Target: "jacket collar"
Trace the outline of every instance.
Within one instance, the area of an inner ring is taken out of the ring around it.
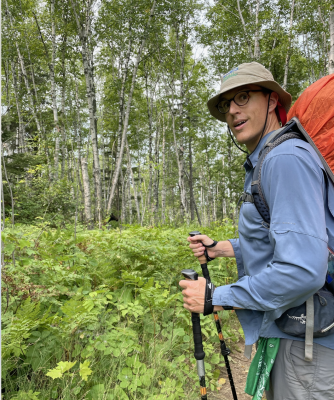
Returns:
[[[259,154],[266,142],[269,136],[273,131],[271,131],[262,138],[259,143],[254,152],[247,156],[247,158],[244,164],[243,165],[246,171],[248,171],[252,170],[256,166],[259,156]]]

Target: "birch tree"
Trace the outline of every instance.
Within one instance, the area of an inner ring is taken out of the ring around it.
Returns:
[[[334,73],[334,7],[332,4],[330,11],[329,25],[330,39],[330,46],[328,66],[328,73],[330,74]]]
[[[87,0],[83,12],[80,12],[76,0],[71,0],[71,3],[74,16],[81,45],[81,52],[86,83],[86,91],[89,113],[91,140],[92,144],[93,160],[94,181],[96,189],[96,205],[99,224],[101,227],[102,219],[103,206],[102,197],[102,189],[99,154],[97,127],[97,112],[94,77],[94,69],[93,52],[91,48],[92,44],[91,42],[92,28],[93,8],[95,4],[95,0]]]
[[[286,89],[287,88],[288,80],[289,63],[290,59],[291,43],[292,38],[293,22],[294,9],[295,5],[295,0],[292,0],[291,4],[290,17],[289,31],[288,38],[287,49],[286,56],[285,60],[284,71],[283,88]]]
[[[110,210],[114,199],[116,187],[118,180],[122,162],[125,143],[126,136],[128,128],[130,112],[133,93],[135,86],[137,76],[137,72],[139,64],[141,60],[141,56],[146,42],[147,36],[147,29],[150,27],[151,21],[154,15],[154,11],[156,3],[156,0],[154,0],[151,8],[148,20],[139,48],[133,67],[132,74],[132,80],[127,102],[126,111],[124,117],[122,136],[120,149],[116,163],[115,169],[113,177],[111,189],[109,197],[107,209],[107,214]]]

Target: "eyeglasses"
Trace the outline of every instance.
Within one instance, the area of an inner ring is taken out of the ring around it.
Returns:
[[[263,90],[246,90],[240,92],[235,95],[232,99],[228,100],[225,99],[220,101],[216,106],[219,112],[223,114],[225,114],[229,111],[231,102],[234,101],[236,105],[241,106],[243,106],[247,104],[249,100],[250,96],[249,97],[249,92],[263,92]]]

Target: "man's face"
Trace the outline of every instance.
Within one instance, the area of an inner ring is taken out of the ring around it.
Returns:
[[[233,100],[230,104],[230,108],[226,115],[226,120],[233,134],[239,143],[247,145],[248,150],[253,151],[258,141],[260,135],[264,127],[268,105],[268,94],[261,92],[249,92],[249,100],[247,104],[243,106],[238,106]],[[261,90],[262,88],[257,85],[245,85],[224,93],[221,98],[230,100],[238,93],[244,90]]]

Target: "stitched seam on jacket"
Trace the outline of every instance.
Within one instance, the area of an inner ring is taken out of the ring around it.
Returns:
[[[280,230],[276,228],[269,231],[270,233],[278,231],[283,232],[293,232],[295,233],[304,235],[318,239],[328,244],[328,240],[326,240],[317,236],[310,234],[291,229],[285,230]]]

